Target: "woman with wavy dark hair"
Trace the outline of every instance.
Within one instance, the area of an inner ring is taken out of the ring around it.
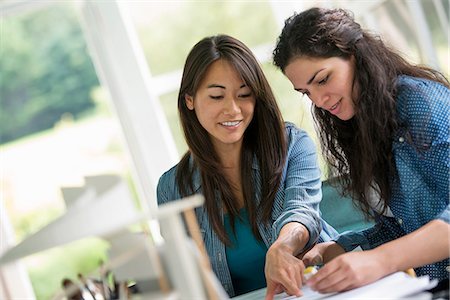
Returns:
[[[318,209],[321,193],[320,171],[314,144],[305,132],[288,123],[284,123],[274,96],[258,62],[249,49],[241,42],[227,35],[220,35],[205,38],[196,44],[188,55],[184,69],[178,99],[178,109],[186,141],[189,149],[178,164],[161,176],[157,190],[159,204],[201,192],[205,198],[205,205],[197,209],[196,213],[213,270],[230,296],[234,296],[266,286],[266,279],[268,284],[278,284],[292,293],[298,294],[304,264],[296,255],[312,246],[318,240],[328,240],[337,233],[333,229],[321,221]]]
[[[329,165],[330,177],[336,178],[345,195],[350,195],[366,215],[376,221],[375,227],[359,232],[341,234],[336,241],[319,244],[303,257],[305,263],[329,262],[314,276],[308,281],[311,287],[322,292],[342,291],[366,284],[395,271],[414,268],[418,275],[428,274],[433,278],[448,279],[449,251],[449,165],[449,108],[450,102],[449,81],[440,73],[427,67],[410,64],[378,37],[361,28],[350,12],[340,9],[312,8],[287,19],[274,51],[274,62],[290,80],[295,90],[309,97],[313,104],[313,112],[320,138],[323,153]],[[359,246],[369,251],[346,253]]]

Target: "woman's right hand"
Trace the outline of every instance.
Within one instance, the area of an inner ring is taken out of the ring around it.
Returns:
[[[303,274],[304,266],[302,260],[293,255],[291,250],[282,243],[274,243],[268,250],[266,257],[265,269],[265,273],[267,285],[266,300],[272,300],[277,293],[285,292],[289,295],[294,295],[298,297],[302,295],[301,289],[302,285],[302,278],[301,274]]]
[[[345,251],[340,245],[335,242],[331,241],[332,242],[325,242],[316,244],[316,245],[303,255],[302,260],[306,266],[319,265],[324,264],[341,254],[345,253]]]

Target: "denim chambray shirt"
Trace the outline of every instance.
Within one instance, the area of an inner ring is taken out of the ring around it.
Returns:
[[[320,171],[318,164],[315,144],[307,134],[290,123],[286,123],[286,133],[288,144],[288,152],[281,183],[274,200],[271,224],[266,227],[262,221],[258,223],[259,233],[268,248],[277,238],[282,227],[289,222],[298,222],[302,224],[308,229],[310,237],[307,247],[311,246],[317,241],[328,241],[337,236],[337,232],[329,225],[320,219],[319,204],[322,197]],[[204,207],[196,208],[196,214],[213,270],[230,297],[235,295],[230,274],[226,260],[225,247],[213,230]],[[176,165],[162,175],[158,183],[157,192],[158,205],[181,198],[175,179]],[[256,190],[254,201],[259,204],[261,196],[261,185],[260,170],[257,160],[254,158],[252,167]],[[193,185],[196,193],[202,193],[200,174],[195,170]],[[221,213],[223,221],[223,211]]]
[[[450,151],[449,145],[450,139],[449,135],[450,131],[449,125],[450,95],[449,89],[438,83],[423,79],[406,76],[399,76],[398,81],[397,104],[397,112],[401,129],[397,132],[392,146],[397,172],[396,176],[392,181],[392,197],[389,202],[390,216],[377,214],[376,226],[359,232],[350,232],[344,233],[336,240],[347,252],[359,246],[363,249],[372,249],[382,244],[403,236],[416,230],[432,220],[439,219],[449,223],[450,219],[449,197]],[[441,280],[450,277],[446,269],[449,264],[449,258],[442,261],[415,269],[418,276],[425,275]]]

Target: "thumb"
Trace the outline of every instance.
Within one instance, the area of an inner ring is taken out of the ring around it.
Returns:
[[[319,265],[323,263],[323,259],[321,255],[317,252],[313,253],[311,252],[307,252],[309,253],[305,254],[302,260],[305,265],[306,266]]]

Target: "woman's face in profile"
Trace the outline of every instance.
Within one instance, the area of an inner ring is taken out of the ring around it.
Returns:
[[[226,147],[240,147],[242,144],[243,136],[253,117],[256,99],[252,91],[246,84],[232,65],[225,60],[220,59],[210,65],[194,97],[186,96],[186,104],[189,110],[194,110],[201,125],[206,129],[210,136],[215,147],[219,149]]]
[[[291,82],[295,90],[307,96],[317,107],[327,111],[342,120],[349,120],[355,115],[354,100],[354,79],[355,69],[354,58],[346,59],[338,57],[324,58],[298,57],[291,61],[285,69],[285,74]]]

